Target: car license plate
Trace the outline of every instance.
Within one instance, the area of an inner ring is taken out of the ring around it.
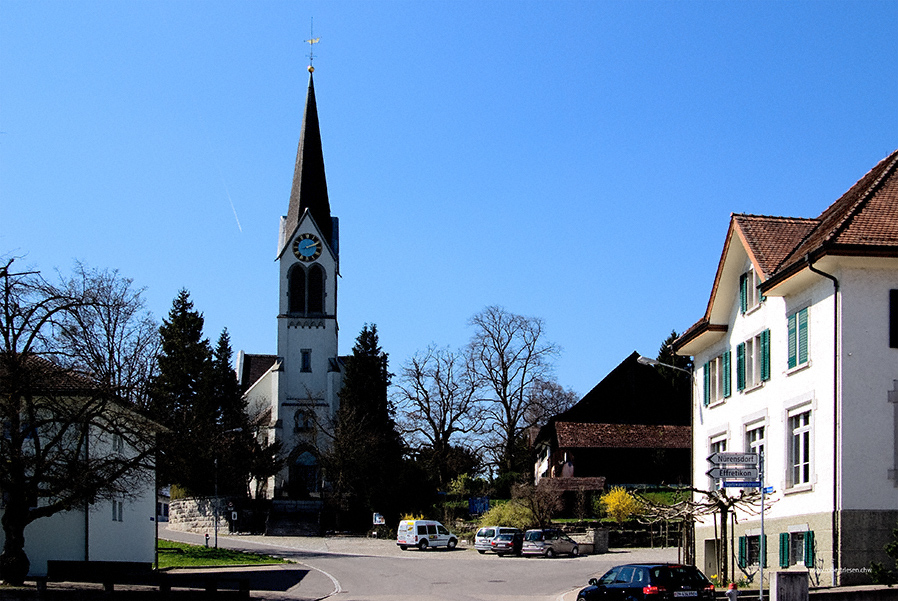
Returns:
[[[680,597],[697,597],[698,595],[697,591],[692,590],[694,591],[676,591],[674,592],[674,596],[675,598]]]

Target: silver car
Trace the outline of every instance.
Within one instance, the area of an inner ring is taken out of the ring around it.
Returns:
[[[579,556],[579,549],[578,544],[560,530],[554,529],[538,529],[534,530],[529,530],[525,533],[522,551],[522,555],[541,555],[545,557],[553,557],[560,554],[568,554],[572,556]]]
[[[511,527],[487,526],[479,529],[475,535],[474,542],[475,549],[482,554],[488,551],[493,551],[491,544],[492,540],[501,534],[514,534],[522,532],[519,529]]]

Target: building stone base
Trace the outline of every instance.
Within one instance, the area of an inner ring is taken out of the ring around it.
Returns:
[[[764,587],[770,587],[770,573],[784,569],[808,572],[810,588],[870,584],[870,564],[875,561],[892,568],[894,562],[886,554],[883,547],[891,541],[892,532],[898,525],[898,511],[872,511],[852,510],[839,513],[841,539],[838,543],[839,553],[834,566],[833,517],[831,513],[823,513],[772,519],[765,517],[766,553],[767,562],[764,571]],[[728,543],[729,555],[727,580],[746,581],[757,587],[760,569],[758,565],[738,567],[739,537],[760,534],[760,518],[738,522],[733,528]],[[780,566],[780,533],[812,530],[814,541],[814,567],[802,565]],[[713,556],[715,533],[714,525],[704,526],[695,525],[696,565],[708,576],[723,580],[717,573]]]

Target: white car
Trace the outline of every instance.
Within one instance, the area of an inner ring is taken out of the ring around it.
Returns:
[[[488,551],[494,550],[491,545],[492,540],[501,534],[512,534],[521,533],[520,529],[511,527],[487,526],[479,529],[475,535],[474,542],[475,549],[482,554]]]
[[[403,551],[410,547],[416,547],[421,550],[425,550],[429,547],[437,547],[444,546],[451,550],[457,546],[458,538],[439,522],[428,520],[402,520],[397,530],[397,544]]]

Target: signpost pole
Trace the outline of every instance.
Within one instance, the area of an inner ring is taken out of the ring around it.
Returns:
[[[761,531],[759,544],[760,548],[759,569],[760,578],[759,581],[759,601],[764,601],[764,567],[767,555],[765,532],[765,524],[764,519],[765,507],[766,485],[764,469],[764,451],[761,449],[759,459],[759,474],[761,485],[761,509],[760,518],[761,524],[760,529]]]

